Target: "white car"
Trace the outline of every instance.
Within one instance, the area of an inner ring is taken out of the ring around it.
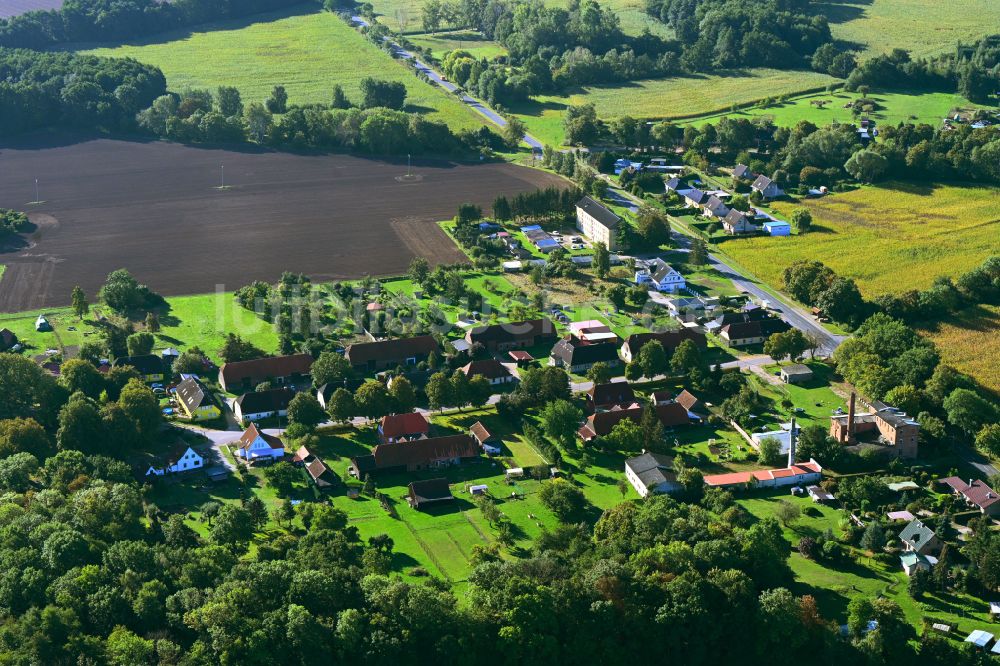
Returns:
[[[571,249],[574,250],[583,250],[585,246],[581,243],[575,243],[571,245]]]

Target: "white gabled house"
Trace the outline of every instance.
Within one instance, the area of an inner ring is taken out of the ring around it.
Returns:
[[[152,465],[146,471],[146,476],[162,476],[169,474],[202,469],[204,465],[204,458],[190,447],[183,444],[166,457],[164,466],[160,467]]]
[[[284,443],[279,437],[266,434],[258,428],[256,424],[251,423],[238,441],[237,455],[246,460],[255,460],[267,458],[279,459],[285,456]]]
[[[675,293],[686,288],[686,281],[680,273],[660,258],[648,263],[646,268],[637,270],[635,274],[635,281],[637,285],[647,285],[661,292],[668,292]]]

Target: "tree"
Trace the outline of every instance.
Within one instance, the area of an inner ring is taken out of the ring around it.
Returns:
[[[219,353],[224,362],[229,363],[240,361],[257,359],[265,357],[266,353],[249,342],[244,340],[239,335],[228,333],[224,344]]]
[[[508,148],[515,151],[525,136],[527,127],[523,121],[516,116],[508,115],[504,119],[506,122],[502,129],[501,134]]]
[[[221,507],[215,518],[215,523],[210,529],[210,538],[217,544],[234,548],[247,543],[253,538],[253,522],[247,510],[238,505],[226,504]]]
[[[225,117],[231,117],[242,116],[243,112],[243,104],[239,90],[237,88],[229,86],[220,86],[217,91],[218,109]]]
[[[287,496],[292,492],[295,481],[299,479],[300,475],[297,469],[292,465],[284,460],[264,468],[264,476],[268,484],[275,489],[280,496]]]
[[[976,435],[975,441],[977,448],[985,454],[996,458],[1000,457],[1000,423],[991,423],[983,426]]]
[[[203,518],[208,522],[208,526],[212,527],[212,519],[218,515],[222,507],[222,505],[215,501],[209,501],[202,504],[199,509]]]
[[[909,578],[908,585],[908,592],[911,597],[916,600],[922,599],[928,590],[930,582],[930,572],[919,568],[913,571]]]
[[[257,495],[253,495],[246,501],[245,508],[252,524],[254,529],[259,529],[266,524],[268,515],[266,507],[262,500]],[[277,464],[289,464],[283,462]]]
[[[142,356],[149,355],[152,351],[153,347],[155,343],[155,339],[151,333],[145,332],[139,332],[128,336],[126,343],[129,356]]]
[[[675,349],[670,361],[670,366],[674,373],[679,374],[685,374],[689,376],[696,371],[703,369],[703,361],[700,350],[693,340],[682,340]]]
[[[311,392],[306,391],[296,394],[289,403],[287,413],[290,424],[299,424],[307,428],[311,429],[327,420],[327,414],[319,403],[316,396]]]
[[[772,334],[765,340],[764,347],[764,353],[779,361],[788,358],[794,359],[802,355],[808,347],[809,343],[805,336],[799,329],[792,328],[787,331]]]
[[[19,453],[27,453],[42,460],[55,453],[55,448],[48,434],[38,422],[30,418],[18,418],[0,421],[0,459]]]
[[[775,466],[781,462],[782,457],[781,444],[778,439],[772,437],[763,438],[759,443],[758,448],[758,459],[761,464],[771,466]]]
[[[89,304],[85,294],[81,287],[78,285],[73,288],[71,298],[71,306],[74,313],[81,321],[89,311]]]
[[[32,477],[38,472],[39,462],[35,456],[26,452],[19,452],[0,459],[0,489],[16,492],[26,491],[30,486]]]
[[[342,354],[328,350],[320,353],[312,365],[310,372],[315,387],[321,387],[327,384],[339,384],[352,375],[351,365]]]
[[[56,434],[57,447],[61,450],[75,450],[87,453],[98,453],[103,445],[101,417],[95,403],[81,393],[75,393],[59,412],[59,427]]]
[[[393,378],[389,391],[395,409],[398,413],[411,412],[416,405],[417,399],[416,392],[412,384],[406,377],[400,376]]]
[[[368,380],[357,389],[354,398],[359,414],[369,419],[375,419],[387,415],[391,410],[391,399],[385,386],[378,381]]]
[[[963,388],[957,388],[948,395],[943,404],[949,423],[961,429],[971,435],[977,433],[988,423],[996,419],[996,406],[976,393],[975,391]]]
[[[351,108],[352,105],[342,87],[339,83],[334,85],[332,95],[331,108],[336,109],[346,109]]]
[[[634,361],[635,365],[640,369],[643,376],[651,379],[657,376],[665,374],[668,370],[670,366],[666,352],[662,344],[657,340],[651,340],[642,345]]]
[[[610,269],[610,254],[607,245],[602,241],[598,241],[592,245],[594,254],[593,263],[597,275],[600,279],[604,279],[608,276]]]
[[[146,330],[150,333],[156,333],[160,331],[160,324],[158,316],[153,312],[147,312],[144,324]]]
[[[586,372],[586,378],[595,384],[604,384],[610,382],[612,375],[612,369],[606,362],[597,362]]]
[[[616,284],[607,290],[606,295],[610,303],[614,306],[616,310],[620,310],[625,307],[628,291],[624,285],[620,284]]]
[[[567,400],[556,400],[545,405],[540,413],[541,421],[545,434],[565,447],[571,447],[574,442],[577,429],[583,417],[582,411]]]
[[[690,264],[699,266],[708,264],[709,260],[709,252],[707,242],[700,238],[694,238],[691,242],[688,260]]]
[[[889,164],[887,159],[875,151],[868,149],[861,149],[854,153],[844,165],[844,169],[853,177],[862,182],[871,183],[878,181],[888,170]]]
[[[786,527],[799,519],[801,512],[798,506],[785,500],[779,500],[775,508],[775,515],[782,524]]]
[[[100,290],[99,297],[111,308],[120,314],[124,314],[143,305],[148,293],[147,288],[139,284],[135,278],[125,269],[118,269],[109,274],[104,285]]]
[[[66,361],[60,369],[60,376],[58,381],[71,393],[81,392],[88,397],[98,399],[105,388],[105,377],[89,362],[78,358]]]
[[[644,444],[644,435],[643,430],[640,425],[630,418],[625,418],[614,425],[608,435],[604,438],[608,445],[614,449],[620,451],[634,452],[642,449]]]
[[[421,286],[425,285],[430,274],[430,269],[428,261],[422,257],[415,257],[410,263],[408,271],[408,275],[414,283]]]
[[[441,372],[433,374],[429,379],[424,391],[427,396],[430,409],[435,410],[441,410],[448,406],[454,405],[453,386],[448,376]]]
[[[284,87],[279,85],[274,87],[270,96],[265,103],[266,108],[270,113],[277,114],[284,114],[287,110],[288,95]]]
[[[159,429],[163,419],[159,404],[159,400],[142,380],[133,378],[128,381],[121,391],[117,403],[125,415],[131,422],[139,439],[147,440],[153,437]]]
[[[198,375],[203,374],[209,363],[208,358],[201,349],[195,346],[189,348],[180,354],[175,360],[171,369],[176,373],[185,374],[193,374]]]
[[[795,228],[800,234],[805,233],[810,230],[812,222],[812,216],[810,210],[803,208],[799,208],[794,211],[792,215],[792,222]]]
[[[885,531],[880,522],[872,520],[869,524],[862,535],[860,542],[860,546],[864,549],[873,552],[881,551],[887,543]]]
[[[356,415],[359,411],[353,394],[344,388],[338,388],[333,393],[327,403],[328,412],[332,420],[336,422],[347,422]]]
[[[510,202],[506,196],[502,195],[498,195],[494,201],[492,209],[494,218],[500,221],[507,221],[513,218],[512,210]]]
[[[546,507],[550,509],[559,521],[565,523],[574,522],[581,517],[587,505],[587,501],[582,491],[564,480],[558,478],[543,484],[538,497]]]
[[[245,119],[247,127],[247,132],[250,138],[258,143],[262,143],[266,141],[270,134],[273,127],[273,117],[270,111],[263,105],[257,102],[251,102],[245,110]]]
[[[401,82],[379,80],[371,77],[364,77],[359,84],[362,96],[362,108],[367,109],[381,107],[398,110],[402,110],[405,104],[406,86]]]
[[[476,375],[469,381],[466,389],[467,399],[467,403],[474,408],[481,408],[486,405],[492,393],[492,387],[487,378],[481,375]]]

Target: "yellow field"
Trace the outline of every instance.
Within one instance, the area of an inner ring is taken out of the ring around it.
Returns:
[[[726,242],[720,247],[752,273],[773,285],[780,285],[783,269],[798,259],[815,259],[824,262],[840,275],[854,278],[866,297],[927,287],[939,275],[955,276],[975,266],[997,251],[1000,228],[1000,191],[994,188],[920,185],[890,183],[879,187],[866,187],[850,192],[802,202],[813,214],[814,230],[803,236],[751,238]],[[782,216],[789,216],[796,206],[779,203],[775,208]]]
[[[984,386],[1000,396],[1000,347],[996,335],[1000,328],[1000,306],[982,306],[966,310],[952,322],[942,324],[930,331],[924,331],[925,335],[935,342],[942,357],[942,361],[974,377]]]
[[[855,43],[869,55],[882,53],[898,47],[911,51],[914,57],[927,56],[952,49],[959,40],[968,43],[982,36],[1000,31],[1000,8],[995,0],[963,0],[959,3],[950,3],[937,0],[837,0],[824,3],[819,10],[829,17],[833,36],[837,39]]]

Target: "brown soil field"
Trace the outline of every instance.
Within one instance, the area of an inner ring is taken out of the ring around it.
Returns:
[[[168,296],[236,289],[255,279],[275,281],[283,271],[303,272],[318,281],[404,273],[413,257],[422,254],[433,264],[463,261],[465,257],[435,223],[453,216],[461,202],[474,202],[488,209],[496,195],[517,193],[566,182],[545,172],[503,163],[466,164],[444,161],[414,161],[410,180],[405,163],[344,155],[312,155],[199,148],[164,142],[140,142],[101,138],[76,140],[34,138],[0,146],[0,207],[26,210],[36,227],[20,246],[0,251],[0,263],[8,266],[0,283],[0,313],[69,304],[71,289],[78,284],[93,297],[109,272],[124,267],[153,290]],[[34,204],[36,177],[42,202]],[[223,170],[226,188],[220,188]]]
[[[45,10],[56,9],[62,6],[64,0],[0,0],[0,18],[6,18],[18,15],[33,10]]]

